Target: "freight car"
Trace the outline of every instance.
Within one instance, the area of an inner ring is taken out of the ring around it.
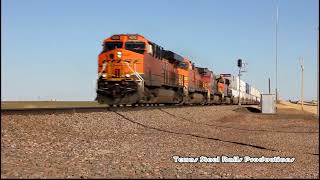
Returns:
[[[226,79],[228,79],[230,83],[229,88],[230,96],[233,101],[233,104],[238,104],[239,94],[239,84],[240,82],[240,100],[242,104],[256,104],[260,102],[260,92],[255,88],[244,81],[242,79],[239,83],[239,78],[238,76],[233,76],[229,77],[226,77]]]
[[[231,79],[226,79],[222,76],[215,74],[207,68],[197,67],[189,59],[169,50],[167,50],[153,42],[138,34],[117,34],[108,38],[103,41],[103,49],[98,58],[98,66],[97,95],[96,99],[99,103],[112,105],[133,104],[219,104],[223,103],[230,104],[235,103],[237,97],[232,88],[232,83]]]

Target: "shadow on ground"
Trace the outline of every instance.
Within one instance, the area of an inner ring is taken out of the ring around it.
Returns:
[[[240,107],[233,110],[237,112],[241,112],[256,113],[261,113],[261,110],[257,107],[253,107],[250,106],[246,107]]]

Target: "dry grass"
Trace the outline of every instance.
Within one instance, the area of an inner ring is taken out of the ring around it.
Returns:
[[[281,101],[278,105],[278,108],[282,108],[286,109],[290,108],[293,109],[302,111],[301,110],[301,104],[296,104],[285,101]],[[317,106],[304,105],[304,111],[315,114],[317,113]]]
[[[100,107],[105,105],[101,105],[94,101],[3,101],[5,102],[1,102],[1,109],[6,109],[25,108],[49,108],[68,107]]]

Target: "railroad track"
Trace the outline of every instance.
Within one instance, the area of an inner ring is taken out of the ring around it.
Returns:
[[[47,114],[66,113],[79,113],[98,112],[102,112],[115,110],[119,109],[124,110],[139,110],[149,108],[151,109],[156,108],[176,108],[191,107],[195,107],[204,106],[202,105],[167,105],[161,104],[156,106],[152,105],[134,106],[115,106],[95,107],[71,107],[41,108],[19,108],[1,109],[1,114],[5,115],[16,114],[22,114],[20,115],[27,114]],[[238,105],[227,105],[221,104],[223,105],[216,105],[217,106],[226,106],[235,107]],[[245,105],[242,107],[251,107],[254,105]],[[211,106],[215,106],[215,105],[211,105]]]

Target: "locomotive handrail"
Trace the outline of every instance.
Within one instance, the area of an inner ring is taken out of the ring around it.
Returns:
[[[128,62],[124,62],[133,73],[137,76],[139,80],[144,81],[144,80],[140,74],[133,70],[130,66]]]
[[[107,63],[108,62],[104,62],[102,68],[102,69],[99,74],[98,76],[98,80],[102,75],[102,74],[106,67]]]
[[[144,89],[144,80],[140,74],[132,69],[129,64],[128,62],[124,62],[128,67],[135,75],[140,81],[142,83],[140,85],[142,89],[143,92]]]
[[[101,76],[102,76],[103,72],[105,69],[107,65],[107,62],[104,62],[102,68],[103,69],[99,72],[98,77],[99,80]],[[98,89],[98,83],[96,83],[96,89]]]

